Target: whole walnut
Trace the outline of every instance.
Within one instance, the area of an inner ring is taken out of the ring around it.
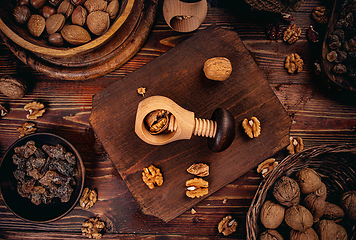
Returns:
[[[269,229],[265,231],[260,235],[260,240],[283,240],[283,238],[278,231],[277,231],[273,229]]]
[[[278,227],[282,222],[284,218],[285,212],[285,208],[281,205],[277,203],[273,203],[275,202],[268,200],[261,206],[260,219],[261,221],[264,226],[269,229],[274,229]]]
[[[339,221],[343,218],[345,214],[342,208],[339,206],[335,204],[328,202],[326,202],[324,212],[323,217],[330,220]]]
[[[344,209],[346,216],[352,220],[356,220],[356,191],[348,191],[343,194],[341,198],[341,207]]]
[[[290,206],[299,204],[300,200],[300,190],[299,186],[295,180],[286,176],[282,176],[281,178],[277,180],[274,186],[273,190],[273,194],[276,200],[281,204],[287,207],[291,207]]]
[[[312,193],[311,193],[304,198],[304,203],[306,208],[312,213],[314,220],[316,220],[320,218],[324,213],[326,203],[324,199],[320,197],[317,197],[316,194]]]
[[[26,84],[21,80],[16,77],[7,75],[3,76],[2,76],[0,80],[0,92],[9,97],[12,98],[16,99],[17,98],[21,98],[25,95],[27,88]]]
[[[285,221],[289,227],[290,226],[293,229],[302,232],[309,228],[313,225],[313,216],[309,210],[303,206],[299,205],[294,205],[296,206],[292,206],[286,210],[285,215]]]
[[[304,232],[297,231],[292,229],[290,232],[290,240],[319,240],[319,238],[317,234],[313,229],[314,228],[309,228]]]
[[[347,233],[345,229],[340,225],[336,224],[334,221],[330,220],[321,220],[318,225],[318,232],[320,240],[347,240]]]
[[[313,192],[316,191],[322,187],[321,177],[319,176],[317,172],[310,168],[305,168],[297,172],[296,176],[298,184],[299,184],[300,190],[302,194],[308,194]]]

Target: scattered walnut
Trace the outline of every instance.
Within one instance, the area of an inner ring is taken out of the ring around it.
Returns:
[[[209,183],[201,178],[195,178],[187,181],[186,184],[187,189],[186,190],[186,195],[191,198],[195,198],[196,197],[198,198],[208,194],[208,189]]]
[[[191,214],[193,214],[197,213],[197,212],[193,207],[191,210]]]
[[[34,102],[29,103],[24,106],[24,109],[30,112],[29,113],[26,117],[27,117],[27,119],[33,120],[37,119],[37,118],[42,116],[45,111],[44,106],[42,103],[34,101]]]
[[[142,174],[142,178],[143,180],[150,189],[152,189],[156,186],[154,185],[161,186],[163,183],[163,177],[159,169],[152,165],[151,164],[148,168],[144,168]]]
[[[207,164],[201,163],[197,163],[199,164],[194,163],[194,164],[190,166],[187,170],[188,173],[201,177],[204,177],[209,175],[209,166]]]
[[[16,131],[20,132],[19,138],[24,137],[26,135],[28,135],[33,133],[38,129],[36,128],[34,123],[26,122],[25,123],[21,125],[21,126],[16,129]]]
[[[291,74],[295,72],[300,73],[303,69],[304,62],[303,61],[297,53],[292,53],[286,57],[285,64],[285,68],[289,71],[287,72]]]
[[[230,235],[232,233],[236,231],[236,228],[238,224],[235,219],[231,219],[233,218],[229,215],[228,215],[221,220],[218,225],[218,229],[219,233],[223,233],[224,236]]]
[[[328,21],[327,12],[328,12],[325,6],[318,6],[316,7],[315,7],[312,13],[312,16],[318,23],[323,24],[327,23]]]
[[[80,206],[85,209],[88,209],[94,205],[97,201],[97,192],[94,190],[90,190],[89,188],[85,188],[82,195],[80,199]]]
[[[283,37],[283,39],[284,41],[290,43],[288,44],[292,44],[296,42],[300,36],[301,34],[301,29],[299,26],[297,29],[296,24],[291,24],[291,26],[290,24],[284,32]]]
[[[105,227],[105,223],[101,221],[97,218],[90,218],[82,224],[82,234],[83,236],[87,236],[89,238],[100,239],[102,238],[102,234],[101,232]]]
[[[0,104],[0,117],[5,117],[3,116],[7,115],[8,111],[5,107]]]
[[[169,125],[170,113],[169,111],[163,109],[159,109],[151,112],[146,116],[144,120],[148,127],[149,132],[152,134],[157,134],[161,133],[167,129]]]
[[[304,144],[302,138],[298,137],[296,138],[290,137],[290,144],[287,148],[287,149],[289,152],[289,154],[292,154],[297,153],[303,150],[304,148]]]
[[[146,88],[145,87],[141,87],[137,89],[138,94],[142,95],[143,97],[146,92]]]
[[[227,199],[223,199],[222,203],[225,204],[227,203]]]
[[[232,67],[231,63],[229,59],[225,57],[215,57],[207,60],[204,64],[203,70],[205,74],[206,77],[211,80],[222,81],[226,80],[230,75],[232,71]]]
[[[263,177],[267,177],[265,176],[270,172],[277,166],[278,163],[274,158],[270,158],[259,164],[257,168],[257,172],[262,174]]]
[[[248,119],[244,119],[242,123],[242,127],[244,128],[246,134],[251,138],[257,137],[261,134],[261,130],[260,121],[255,117],[251,117],[251,118],[249,121]]]

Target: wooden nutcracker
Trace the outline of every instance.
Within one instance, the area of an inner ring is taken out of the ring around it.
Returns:
[[[228,148],[233,142],[235,135],[235,120],[233,116],[227,109],[219,108],[214,111],[210,120],[195,118],[194,113],[183,108],[167,97],[159,96],[152,96],[140,102],[137,109],[135,125],[135,133],[145,142],[152,145],[163,145],[177,140],[190,139],[193,134],[197,136],[208,137],[208,145],[209,149],[215,152],[219,152]]]

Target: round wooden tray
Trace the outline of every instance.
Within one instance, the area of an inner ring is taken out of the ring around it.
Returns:
[[[128,19],[115,35],[104,45],[97,49],[91,52],[71,57],[57,58],[34,53],[19,46],[8,38],[0,31],[0,34],[5,43],[14,54],[23,62],[36,71],[40,72],[57,79],[68,80],[83,80],[90,79],[102,76],[116,69],[121,66],[134,56],[140,49],[148,37],[152,28],[156,13],[158,0],[137,0]]]

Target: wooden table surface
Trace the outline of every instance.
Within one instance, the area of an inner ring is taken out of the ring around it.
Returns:
[[[196,213],[192,214],[191,209],[167,223],[157,218],[144,215],[134,200],[90,126],[88,122],[92,107],[92,96],[103,89],[163,54],[195,33],[180,33],[172,31],[165,22],[162,15],[162,3],[160,3],[152,33],[140,51],[128,62],[118,69],[100,78],[81,81],[65,81],[53,79],[34,71],[17,59],[2,41],[0,41],[0,74],[17,74],[24,76],[29,86],[29,92],[21,99],[10,99],[0,93],[0,104],[8,106],[11,112],[0,120],[0,158],[2,158],[7,148],[18,139],[17,127],[26,122],[26,112],[22,107],[30,101],[40,101],[46,104],[46,114],[34,121],[39,131],[56,133],[68,139],[81,153],[86,170],[86,186],[98,191],[98,202],[90,209],[84,210],[78,205],[68,215],[52,223],[36,224],[21,220],[9,211],[0,198],[0,239],[86,239],[81,234],[81,225],[86,219],[95,216],[106,222],[107,230],[102,239],[218,239],[223,238],[246,239],[245,216],[262,177],[253,169],[204,200],[195,206]],[[209,2],[208,15],[198,31],[214,24],[230,30],[236,31],[264,74],[270,86],[292,119],[292,126],[289,134],[293,137],[302,137],[306,148],[326,144],[356,143],[356,98],[342,92],[335,91],[333,86],[326,83],[314,70],[314,63],[318,60],[322,44],[311,44],[306,37],[306,31],[310,24],[315,24],[310,15],[315,6],[325,5],[321,0],[306,0],[299,10],[291,14],[296,18],[294,22],[302,28],[302,35],[295,44],[289,45],[280,40],[276,41],[270,40],[265,36],[265,24],[275,18],[275,14],[263,13],[250,11],[249,6],[242,1],[227,1]],[[284,67],[284,60],[287,54],[298,52],[305,62],[303,72],[289,75]],[[227,237],[218,233],[217,226],[220,220],[227,215],[232,215],[238,222],[237,231]],[[279,162],[288,154],[284,148],[274,156]],[[318,26],[321,32],[327,27]]]

